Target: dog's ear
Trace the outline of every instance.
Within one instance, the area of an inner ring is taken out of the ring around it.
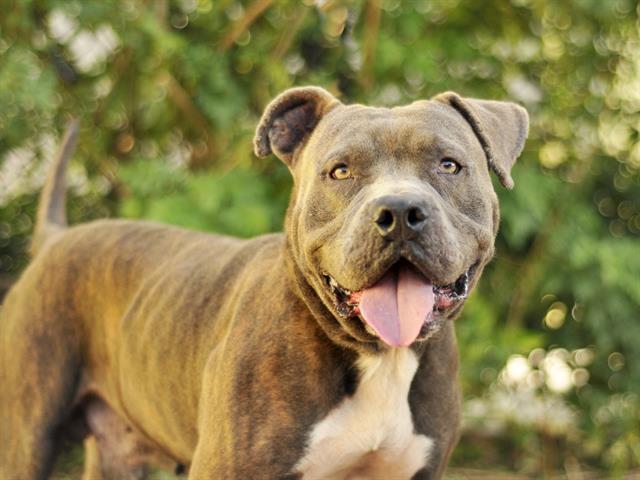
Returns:
[[[272,152],[288,165],[292,167],[295,155],[305,143],[309,136],[320,120],[325,114],[340,103],[336,98],[324,89],[317,87],[300,87],[287,90],[279,95],[267,106],[258,126],[254,140],[254,152],[259,157],[265,157]]]
[[[450,105],[459,112],[470,125],[480,142],[485,152],[489,166],[497,175],[504,187],[511,189],[515,185],[510,173],[513,165],[522,151],[528,133],[529,119],[527,111],[522,107],[514,103],[463,98],[453,92],[448,92],[435,96],[434,100]]]

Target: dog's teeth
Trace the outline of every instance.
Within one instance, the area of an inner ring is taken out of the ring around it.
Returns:
[[[337,310],[340,316],[347,318],[351,315],[352,311],[352,307],[346,303],[342,302],[337,305]]]
[[[468,273],[465,273],[455,282],[454,287],[455,293],[461,296],[466,296],[468,289]]]
[[[351,291],[340,286],[337,282],[333,277],[327,275],[327,279],[328,283],[335,293],[339,294],[345,297],[346,297],[350,296],[352,292]]]

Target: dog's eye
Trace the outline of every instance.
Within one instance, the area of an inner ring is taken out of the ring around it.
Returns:
[[[445,158],[440,161],[438,169],[439,173],[446,174],[458,174],[461,169],[461,165],[454,160],[450,158]]]
[[[330,174],[331,178],[338,180],[344,180],[352,177],[351,171],[350,171],[349,167],[343,164],[334,167]]]

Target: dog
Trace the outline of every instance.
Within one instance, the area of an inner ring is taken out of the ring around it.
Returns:
[[[103,220],[66,228],[64,174],[77,132],[77,124],[70,127],[41,196],[33,242],[34,259],[5,299],[0,322],[0,479],[46,479],[64,440],[85,438],[85,479],[143,479],[150,464],[185,472],[190,479],[440,479],[458,436],[460,412],[458,356],[453,323],[493,253],[500,213],[490,174],[492,170],[507,189],[513,186],[510,170],[523,148],[528,129],[528,113],[515,103],[464,98],[451,92],[394,109],[346,105],[321,87],[287,89],[268,105],[257,129],[254,145],[258,158],[274,154],[286,164],[294,177],[284,232],[245,240],[190,231],[143,221]]]

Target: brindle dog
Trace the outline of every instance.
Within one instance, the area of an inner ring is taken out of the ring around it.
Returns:
[[[5,300],[0,322],[0,479],[40,479],[48,476],[62,441],[73,434],[86,438],[86,478],[142,478],[149,463],[182,470],[194,479],[440,479],[457,438],[460,399],[457,378],[457,351],[452,322],[493,253],[499,218],[498,204],[489,173],[495,171],[503,185],[512,187],[510,169],[523,148],[529,122],[525,110],[513,103],[467,99],[451,93],[392,109],[344,104],[320,87],[286,90],[268,106],[257,130],[254,149],[260,158],[273,153],[288,165],[295,181],[284,232],[245,240],[178,229],[147,222],[107,220],[66,228],[63,177],[77,127],[67,135],[42,196],[34,242],[34,259]]]

